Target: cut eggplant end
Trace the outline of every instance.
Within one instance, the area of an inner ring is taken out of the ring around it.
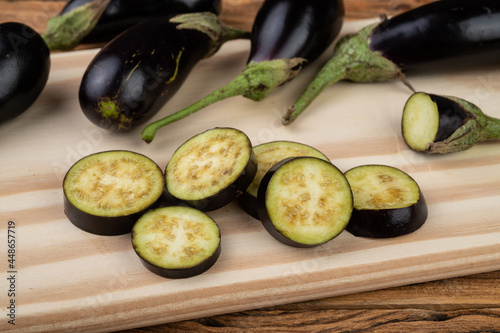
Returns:
[[[132,244],[136,253],[145,267],[154,273],[167,278],[177,279],[191,277],[205,272],[215,264],[221,252],[221,240],[220,229],[214,220],[205,213],[191,207],[183,206],[171,206],[150,210],[138,219],[132,230]]]
[[[239,198],[239,202],[244,211],[256,219],[259,219],[257,209],[257,194],[260,183],[265,174],[277,163],[287,158],[305,156],[317,157],[329,162],[328,157],[315,148],[301,143],[290,141],[273,141],[255,146],[253,150],[257,159],[258,168],[255,176],[248,188],[245,191]]]
[[[263,178],[260,184],[257,197],[259,218],[268,232],[275,238],[285,244],[297,247],[314,247],[325,243],[336,237],[344,230],[350,219],[353,207],[353,198],[349,184],[341,171],[331,163],[315,157],[292,157],[279,162],[270,169]]]
[[[422,92],[416,92],[407,101],[403,109],[402,124],[402,133],[405,143],[413,150],[421,152],[426,151],[429,144],[435,141],[439,127],[439,111],[436,102],[432,99],[430,95]]]
[[[351,185],[354,201],[354,208],[351,219],[346,230],[355,236],[361,237],[382,238],[396,237],[414,232],[424,224],[428,214],[426,202],[416,181],[403,171],[393,167],[382,165],[362,165],[349,170],[344,174]]]
[[[183,144],[175,151],[166,168],[165,177],[167,191],[176,198],[193,207],[206,212],[220,208],[228,204],[238,197],[249,186],[257,171],[257,161],[249,138],[239,130],[231,128],[214,128],[194,136]]]
[[[116,150],[97,153],[85,157],[76,162],[68,171],[63,181],[64,201],[64,211],[70,221],[76,226],[88,232],[100,235],[118,235],[130,232],[135,222],[144,212],[160,204],[164,198],[165,193],[163,173],[156,163],[144,155],[129,151]]]

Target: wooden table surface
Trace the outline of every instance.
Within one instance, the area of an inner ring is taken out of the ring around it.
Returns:
[[[163,332],[167,331],[228,332],[242,331],[249,332],[279,331],[378,332],[406,332],[410,331],[423,332],[500,332],[500,271],[492,272],[419,284],[304,302],[210,317],[130,330],[125,332]],[[15,0],[17,1],[0,1],[0,22],[9,21],[22,21],[43,33],[47,20],[64,6],[65,0],[51,1],[47,0],[43,1]],[[381,14],[393,15],[408,9],[432,1],[426,0],[345,0],[347,20],[376,17]],[[262,0],[223,0],[223,8],[222,17],[225,22],[239,28],[249,28]]]

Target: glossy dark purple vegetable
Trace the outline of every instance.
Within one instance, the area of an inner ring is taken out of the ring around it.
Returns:
[[[83,112],[90,121],[100,127],[116,131],[127,131],[145,122],[155,115],[178,90],[196,64],[201,60],[214,54],[225,41],[236,38],[246,37],[248,33],[230,28],[222,24],[214,13],[205,12],[178,15],[172,18],[166,17],[155,18],[138,24],[120,35],[104,46],[89,65],[83,76],[79,92],[79,100]]]
[[[478,106],[460,98],[452,96],[443,96],[421,92],[413,93],[404,105],[402,120],[402,134],[406,144],[413,150],[428,153],[448,153],[461,151],[471,148],[477,143],[483,141],[500,139],[500,119],[495,118],[485,115]]]
[[[51,65],[49,49],[40,35],[30,27],[24,24],[16,22],[7,22],[0,24],[0,123],[16,117],[23,113],[34,103],[41,93],[47,82]]]
[[[472,54],[500,51],[500,2],[493,0],[441,0],[413,9],[377,24],[369,25],[356,33],[348,35],[341,39],[334,50],[334,55],[320,71],[304,92],[290,108],[283,118],[283,123],[288,124],[295,120],[325,88],[341,80],[348,80],[358,82],[372,82],[385,81],[401,77],[407,85],[411,87],[404,77],[403,70],[415,65],[441,59]]]
[[[330,45],[337,36],[343,24],[344,12],[343,0],[266,0],[257,14],[252,30],[251,50],[245,69],[234,80],[195,103],[177,112],[155,122],[146,127],[142,133],[143,140],[147,142],[152,141],[158,129],[198,111],[215,102],[234,96],[240,95],[255,101],[261,101],[278,87],[291,80],[298,74],[304,65],[313,61]]]
[[[93,16],[97,19],[94,26],[85,27],[81,32],[79,38],[81,43],[104,43],[108,42],[122,32],[131,27],[145,20],[160,16],[197,12],[211,12],[215,14],[219,14],[221,5],[221,0],[149,0],[145,1],[141,0],[112,0],[99,6],[91,6],[94,0],[70,0],[57,16],[53,18],[53,21],[59,20],[63,17],[68,17],[66,25],[77,21],[76,11],[81,11],[77,16]],[[76,26],[77,29],[84,28],[84,25]]]

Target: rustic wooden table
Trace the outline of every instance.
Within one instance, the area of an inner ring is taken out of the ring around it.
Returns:
[[[128,333],[174,331],[223,332],[246,331],[250,332],[279,331],[378,332],[405,332],[409,331],[428,332],[500,332],[500,271],[492,272],[419,284],[285,305],[166,324],[157,326],[129,330]],[[25,22],[39,31],[44,31],[47,20],[64,6],[65,0],[10,1],[0,1],[0,22],[15,20]],[[383,13],[391,15],[428,2],[431,0],[345,0],[347,20],[375,17]],[[223,0],[223,20],[232,25],[241,28],[249,28],[262,0]]]

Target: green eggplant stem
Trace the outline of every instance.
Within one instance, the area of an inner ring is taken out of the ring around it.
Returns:
[[[293,122],[314,100],[323,90],[337,82],[343,80],[349,80],[355,82],[378,82],[387,81],[398,78],[413,91],[415,90],[406,79],[401,69],[396,64],[369,48],[369,40],[371,33],[378,24],[372,24],[353,34],[349,34],[340,39],[335,47],[333,55],[320,70],[306,88],[303,94],[289,107],[282,120],[283,125],[287,125]]]
[[[145,127],[141,134],[142,139],[148,143],[152,142],[158,130],[167,125],[182,119],[214,103],[231,97],[240,95],[254,101],[261,101],[277,88],[295,77],[300,71],[305,60],[302,58],[292,58],[290,59],[281,59],[269,60],[256,63],[252,62],[247,65],[243,71],[227,84],[211,93],[202,99],[192,104],[187,107],[154,122]]]
[[[93,0],[66,13],[52,17],[47,23],[46,31],[42,35],[42,36],[50,50],[68,50],[77,46],[83,38],[87,36],[94,28],[111,0]]]
[[[500,119],[492,117],[485,115],[486,123],[486,128],[484,136],[484,140],[496,140],[500,139]]]

